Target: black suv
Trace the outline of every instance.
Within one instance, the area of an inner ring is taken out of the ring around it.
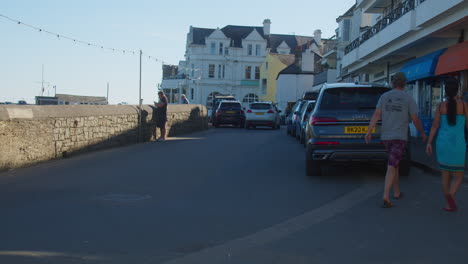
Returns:
[[[306,130],[307,151],[306,152],[306,174],[309,176],[316,175],[320,175],[322,166],[329,164],[340,163],[348,163],[365,162],[366,164],[373,163],[385,163],[387,159],[387,155],[384,146],[381,142],[380,137],[381,121],[377,124],[370,144],[366,144],[364,138],[369,124],[377,103],[382,94],[391,90],[387,85],[374,84],[335,83],[337,84],[325,84],[322,88],[318,97],[315,110],[308,122]],[[400,175],[408,175],[410,165],[408,151],[407,151],[403,160],[400,164]]]
[[[233,125],[238,126],[242,128],[245,126],[245,114],[239,101],[221,101],[218,106],[217,109],[213,109],[214,115],[213,119],[213,123],[212,123],[214,127],[218,127],[221,125]]]

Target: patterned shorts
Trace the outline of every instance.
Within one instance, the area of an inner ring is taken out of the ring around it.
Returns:
[[[386,150],[388,154],[388,165],[396,168],[399,164],[403,157],[407,143],[406,141],[402,140],[386,140],[382,142],[385,146]]]

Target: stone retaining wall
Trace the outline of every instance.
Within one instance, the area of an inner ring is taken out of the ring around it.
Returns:
[[[19,167],[56,158],[65,157],[72,154],[123,145],[154,140],[159,136],[159,131],[156,127],[155,121],[158,111],[155,107],[148,106],[142,106],[142,118],[141,133],[138,127],[138,106],[90,106],[86,105],[66,106],[27,106],[7,105],[0,107],[0,170]],[[208,128],[207,109],[200,105],[169,105],[167,130],[170,137]]]

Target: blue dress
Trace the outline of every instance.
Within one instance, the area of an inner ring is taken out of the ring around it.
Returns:
[[[465,125],[466,119],[464,115],[456,115],[456,124],[453,126],[449,126],[446,114],[441,115],[440,125],[436,141],[436,148],[437,160],[439,164],[439,169],[447,171],[464,171],[465,165],[466,146],[465,135]]]

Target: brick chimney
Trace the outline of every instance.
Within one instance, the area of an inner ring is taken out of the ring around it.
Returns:
[[[300,67],[302,67],[302,46],[298,45],[295,50],[295,60],[294,64],[295,64]]]
[[[263,22],[263,28],[264,34],[265,36],[269,36],[270,35],[271,21],[270,19],[265,19]]]

